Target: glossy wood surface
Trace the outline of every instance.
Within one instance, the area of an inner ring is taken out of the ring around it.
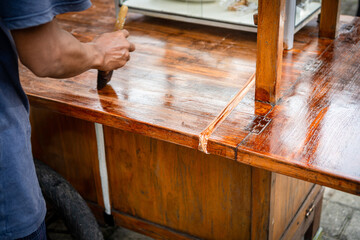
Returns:
[[[288,174],[295,174],[303,179],[318,182],[342,190],[347,190],[353,193],[360,194],[359,180],[360,176],[360,150],[359,146],[360,140],[360,129],[359,94],[360,88],[358,59],[360,59],[360,36],[358,32],[360,25],[359,18],[343,27],[341,34],[314,62],[309,68],[304,69],[301,76],[283,99],[266,117],[273,119],[261,134],[250,134],[237,148],[242,152],[256,153],[272,162],[272,159],[284,165],[275,168],[285,167]],[[241,161],[241,153],[238,160]],[[289,169],[290,165],[293,170]]]
[[[218,126],[220,126],[223,121],[228,117],[234,109],[241,101],[255,83],[255,73],[254,73],[239,91],[229,102],[219,114],[216,118],[214,118],[212,122],[208,125],[206,129],[201,132],[199,136],[199,150],[201,150],[206,153],[208,153],[207,148],[208,139]]]
[[[22,66],[20,69],[21,81],[32,105],[89,121],[101,123],[105,125],[196,149],[199,143],[199,135],[224,108],[255,70],[256,52],[256,35],[252,34],[144,17],[140,15],[130,14],[125,27],[132,33],[130,39],[138,46],[127,66],[115,72],[110,84],[101,91],[96,91],[96,71],[90,71],[71,79],[56,80],[36,77]],[[360,167],[358,149],[360,126],[357,120],[360,106],[358,81],[359,71],[357,67],[359,56],[358,32],[360,28],[358,18],[343,18],[340,30],[341,36],[333,41],[318,38],[318,26],[314,20],[295,36],[294,49],[283,54],[282,79],[278,88],[280,103],[274,107],[270,105],[254,101],[254,90],[250,91],[235,109],[213,133],[209,138],[207,149],[209,153],[222,156],[255,166],[353,193],[360,194]],[[75,13],[59,16],[62,26],[83,41],[88,41],[101,32],[111,31],[115,21],[113,3],[109,0],[93,1],[94,7],[82,13]]]
[[[130,40],[135,43],[137,50],[131,56],[131,61],[123,68],[114,72],[111,83],[101,91],[96,91],[96,71],[90,71],[71,79],[55,80],[36,78],[27,70],[21,69],[22,81],[32,103],[70,115],[87,120],[93,121],[158,138],[194,148],[198,147],[198,136],[218,114],[255,71],[255,53],[256,49],[255,34],[244,33],[213,28],[203,31],[204,27],[188,24],[179,24],[175,22],[144,17],[139,15],[129,14],[125,28],[131,32]],[[101,8],[103,1],[93,1],[96,6],[81,14],[77,13],[65,15],[58,17],[65,28],[84,41],[92,39],[96,34],[112,30],[114,10],[110,0],[104,5],[110,9]],[[249,117],[244,115],[244,125],[249,121]],[[234,153],[233,148],[230,153],[233,159]],[[242,137],[248,135],[245,130]]]

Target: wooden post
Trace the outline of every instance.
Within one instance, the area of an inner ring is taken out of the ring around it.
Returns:
[[[338,21],[340,12],[340,5],[341,1],[339,0],[322,0],[321,11],[320,23],[319,30],[319,35],[320,37],[331,38],[336,38],[337,34],[338,25]]]
[[[277,86],[281,77],[283,46],[284,25],[285,11],[285,4],[286,0],[258,0],[258,24],[257,47],[256,85],[255,96],[256,100],[275,104],[277,100]]]

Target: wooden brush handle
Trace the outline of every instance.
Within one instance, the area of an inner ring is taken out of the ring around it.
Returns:
[[[128,7],[126,5],[122,5],[119,11],[118,17],[115,24],[115,28],[114,26],[115,31],[120,30],[122,30],[124,27],[125,22],[128,10]]]

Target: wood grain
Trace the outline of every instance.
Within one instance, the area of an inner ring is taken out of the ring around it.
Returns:
[[[255,99],[261,101],[275,104],[277,100],[277,90],[281,76],[282,65],[283,47],[284,22],[285,18],[285,4],[286,0],[276,0],[272,1],[262,0],[258,0],[258,21],[257,44],[256,80]]]
[[[203,31],[203,27],[190,24],[180,24],[176,22],[144,17],[140,15],[129,14],[126,27],[131,33],[130,40],[135,44],[137,49],[131,56],[131,60],[127,66],[114,72],[111,83],[99,92],[96,91],[96,71],[89,71],[75,78],[58,80],[37,78],[25,68],[21,68],[21,79],[32,104],[53,109],[67,115],[71,115],[82,119],[120,128],[194,148],[198,148],[198,136],[218,114],[249,78],[255,70],[256,35],[234,31],[213,28]],[[115,20],[112,16],[110,4],[105,5],[110,9],[104,10],[104,2],[95,2],[93,7],[83,13],[77,13],[64,15],[57,17],[64,28],[70,31],[82,41],[89,41],[98,34],[105,31],[111,31]],[[245,127],[247,117],[244,117]]]
[[[233,111],[250,89],[255,83],[255,72],[248,80],[245,84],[239,91],[230,101],[224,108],[216,118],[200,133],[199,140],[199,150],[203,151],[203,152],[208,154],[207,148],[208,140],[211,135],[214,131],[226,118]]]
[[[341,0],[322,0],[321,5],[320,25],[319,26],[319,35],[320,37],[331,38],[336,38],[338,31],[338,26],[340,11]]]
[[[94,125],[93,123],[62,115],[46,110],[32,107],[30,117],[32,128],[32,138],[33,154],[34,158],[42,161],[59,173],[72,184],[73,187],[88,201],[104,206],[101,187],[98,163],[96,141]]]
[[[315,196],[311,196],[309,195],[313,188],[320,189],[320,186],[315,185],[311,183],[289,177],[279,174],[274,174],[272,186],[274,195],[272,196],[270,218],[269,222],[270,226],[270,239],[281,239],[282,235],[286,234],[293,237],[294,233],[286,233],[288,230],[288,228],[292,228],[297,229],[298,227],[297,222],[302,224],[302,220],[293,220],[294,216],[298,215],[298,211],[306,201],[306,200],[315,198]],[[282,239],[290,239],[288,237]],[[311,202],[309,200],[309,205]],[[305,233],[303,231],[302,235]]]
[[[141,219],[123,213],[117,212],[115,209],[112,213],[114,217],[116,225],[121,226],[126,228],[146,235],[155,239],[166,240],[166,239],[173,240],[191,240],[200,239],[195,237],[181,233],[175,231],[166,227],[149,222],[145,220]]]
[[[307,230],[304,235],[305,239],[312,239],[316,236],[319,231],[322,208],[323,198],[323,194],[324,190],[323,188],[315,199],[313,204],[309,207],[313,207],[313,212],[309,214],[313,215],[313,221],[307,229]],[[309,211],[309,208],[307,208],[307,211]]]
[[[341,35],[316,59],[311,67],[304,69],[303,74],[280,104],[276,106],[267,117],[273,120],[260,135],[252,134],[239,146],[239,150],[258,154],[263,158],[276,159],[280,165],[274,170],[279,172],[322,184],[360,195],[360,163],[359,158],[360,150],[356,144],[360,142],[359,107],[359,66],[354,63],[354,59],[360,59],[360,45],[358,32],[360,21],[356,19],[345,27]],[[240,162],[241,154],[238,154]]]
[[[281,81],[276,82],[275,93],[280,100],[277,106],[255,100],[254,88],[250,90],[235,109],[209,137],[208,148],[210,155],[197,151],[200,133],[221,111],[244,84],[255,69],[256,53],[256,36],[252,34],[163,20],[130,14],[127,27],[131,34],[130,40],[138,46],[128,65],[114,73],[113,81],[101,91],[96,91],[96,71],[89,71],[75,78],[58,80],[37,78],[24,68],[20,68],[21,80],[33,106],[42,110],[35,113],[35,136],[40,136],[45,129],[50,131],[42,137],[36,137],[34,150],[49,138],[60,138],[59,142],[49,141],[39,155],[46,157],[56,156],[60,159],[53,165],[71,167],[71,156],[62,157],[61,152],[81,155],[71,147],[91,148],[88,154],[95,157],[94,129],[90,130],[91,121],[104,124],[104,130],[111,201],[116,223],[158,238],[169,239],[203,238],[210,239],[275,239],[289,229],[295,229],[294,217],[299,209],[315,199],[307,196],[313,184],[289,178],[270,171],[278,172],[291,176],[336,187],[346,191],[359,193],[359,176],[352,176],[354,170],[325,164],[324,152],[333,146],[317,144],[322,141],[334,143],[336,138],[342,142],[338,148],[340,154],[334,157],[333,163],[347,163],[356,169],[357,163],[348,160],[358,151],[348,147],[347,138],[356,143],[359,139],[349,134],[360,130],[360,125],[347,120],[357,116],[359,102],[356,96],[358,71],[356,61],[350,61],[350,52],[356,58],[358,21],[347,18],[340,31],[342,36],[334,41],[317,38],[317,24],[313,22],[295,36],[295,49],[284,53],[284,61],[275,70],[283,69]],[[70,13],[59,17],[62,26],[83,41],[89,41],[102,31],[111,31],[114,22],[112,1],[95,0],[92,8],[82,13]],[[98,189],[95,161],[87,159],[86,166],[94,172],[93,181],[85,181],[92,173],[82,172],[78,175],[84,192],[90,191],[91,201],[100,201]],[[60,113],[58,120],[61,124],[42,129],[42,118],[48,110]],[[342,123],[349,127],[341,137],[334,129],[334,123],[344,115],[344,100],[346,104],[347,115]],[[64,137],[63,124],[75,135]],[[276,29],[281,28],[281,13],[277,12],[279,23]],[[76,169],[83,167],[75,162]],[[332,109],[322,110],[334,104]],[[307,161],[310,154],[312,161]]]
[[[275,190],[272,186],[274,175],[273,173],[265,170],[253,167],[251,170],[252,191],[251,198],[251,239],[268,239],[269,235],[271,203],[271,197],[275,194],[274,190]]]
[[[23,87],[29,97],[32,106],[57,112],[69,116],[105,125],[191,148],[198,149],[199,135],[222,110],[255,70],[256,52],[256,36],[252,34],[163,20],[133,14],[129,17],[127,27],[131,34],[130,40],[138,46],[127,67],[114,72],[113,82],[101,91],[96,91],[96,71],[89,71],[72,79],[57,79],[37,78],[24,67],[19,68]],[[359,194],[360,184],[357,138],[360,127],[357,123],[360,102],[358,98],[358,44],[359,19],[344,17],[339,30],[340,35],[335,41],[318,38],[316,21],[312,22],[296,34],[293,50],[284,52],[281,81],[278,87],[279,105],[273,107],[268,104],[254,101],[254,89],[250,91],[228,117],[211,135],[208,142],[208,152],[247,164],[353,193]],[[57,17],[62,26],[82,41],[89,41],[99,33],[112,30],[115,20],[112,1],[95,0],[93,7],[82,13],[71,13]],[[266,123],[260,133],[253,130],[256,123]]]
[[[294,217],[296,217],[298,210],[304,205],[310,205],[315,196],[309,195],[313,188],[320,189],[320,187],[310,183],[253,167],[252,170],[252,222],[251,239],[280,239],[282,235],[287,235],[289,237],[283,239],[292,239],[296,232],[288,232],[288,229],[297,229],[297,223],[302,223],[302,221],[295,222]],[[299,236],[305,235],[303,231]]]
[[[313,239],[318,229],[320,221],[320,216],[324,189],[321,186],[315,185],[309,193],[309,199],[312,199],[312,201],[305,201],[298,210],[289,227],[283,233],[279,238],[273,238],[276,239],[280,239],[284,240],[289,239],[299,240],[303,239],[304,235],[306,236],[305,239]],[[312,212],[308,211],[312,208]],[[307,216],[305,215],[310,214]]]
[[[241,164],[215,156],[205,154],[198,151],[116,129],[106,127],[104,130],[109,173],[109,179],[112,205],[118,224],[122,225],[160,239],[182,239],[188,236],[204,239],[250,239],[260,239],[267,238],[269,232],[274,233],[275,239],[283,234],[301,205],[305,202],[314,200],[306,197],[314,184],[305,182]]]
[[[283,229],[278,226],[287,226],[296,212],[300,202],[304,201],[307,189],[303,187],[310,184],[259,169],[254,168],[215,156],[210,156],[194,150],[116,129],[105,127],[105,140],[110,180],[111,201],[113,205],[113,213],[116,223],[123,226],[159,239],[195,239],[194,235],[198,237],[201,233],[206,234],[208,239],[217,239],[224,235],[228,239],[249,239],[251,223],[251,233],[256,237],[266,237],[272,228]],[[76,179],[69,180],[82,192],[82,196],[89,201],[90,207],[101,218],[101,209],[89,197],[94,189],[80,190],[88,187],[91,180],[83,172],[89,173],[88,169],[98,169],[98,161],[87,161],[80,157],[88,157],[88,153],[96,155],[95,150],[93,128],[85,121],[67,117],[41,109],[32,108],[33,138],[33,144],[35,151],[56,170],[66,177],[67,173],[62,172],[61,168],[76,170]],[[83,154],[61,154],[69,148],[75,148]],[[287,213],[285,217],[271,212],[283,212]],[[272,222],[277,224],[269,227],[269,214]],[[266,182],[269,177],[277,181]],[[61,143],[61,148],[52,142]],[[48,141],[49,137],[58,141]],[[161,218],[160,223],[153,220]],[[60,157],[56,160],[49,157]],[[226,229],[223,224],[230,225]],[[40,154],[36,149],[42,149]],[[297,189],[296,195],[292,189]],[[75,162],[74,157],[79,157]],[[46,122],[46,128],[42,128]],[[77,161],[81,161],[81,167]],[[38,140],[40,135],[42,141]],[[202,229],[200,233],[197,228]],[[95,188],[100,187],[95,184]]]
[[[116,129],[105,127],[104,131],[107,155],[112,207],[118,212],[130,215],[202,239],[250,239],[251,193],[251,167],[213,155],[207,155],[199,151]]]

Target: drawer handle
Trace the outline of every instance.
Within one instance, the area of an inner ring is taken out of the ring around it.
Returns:
[[[315,207],[315,206],[313,203],[307,211],[305,216],[306,218],[310,216],[313,211]]]

